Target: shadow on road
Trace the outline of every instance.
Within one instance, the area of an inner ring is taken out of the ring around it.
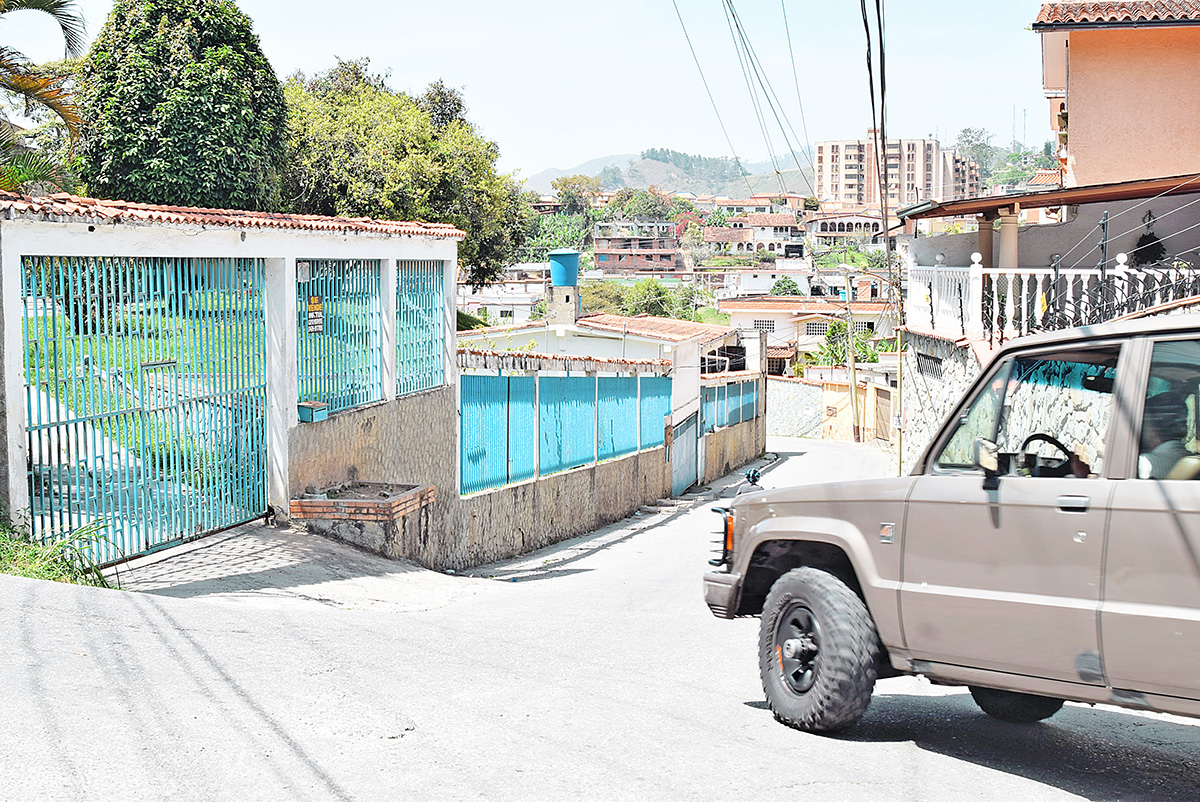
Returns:
[[[920,748],[1043,783],[1092,800],[1200,800],[1200,727],[1161,719],[1070,704],[1050,720],[1034,725],[1011,725],[988,718],[976,707],[967,693],[946,696],[876,695],[863,721],[838,737],[843,740],[872,743],[913,741]]]

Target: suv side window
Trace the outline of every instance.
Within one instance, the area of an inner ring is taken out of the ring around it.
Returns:
[[[1200,388],[1200,341],[1157,342],[1154,346],[1141,427],[1137,475],[1138,479],[1192,479],[1200,476],[1200,459],[1197,455],[1197,399]]]
[[[995,440],[1009,472],[1035,476],[1066,475],[1067,471],[1081,477],[1099,475],[1103,467],[1104,450],[1113,404],[1113,388],[1120,348],[1119,344],[1010,358],[981,391],[936,461],[941,468],[970,468],[973,464],[973,443],[976,438]],[[1042,469],[1057,461],[1068,460],[1057,473]],[[1066,449],[1065,453],[1048,440],[1057,441]],[[1019,456],[1026,453],[1033,455],[1028,461]]]

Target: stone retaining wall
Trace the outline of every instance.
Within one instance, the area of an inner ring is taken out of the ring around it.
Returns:
[[[982,370],[980,361],[971,347],[940,338],[910,332],[904,337],[907,347],[903,356],[903,407],[904,425],[902,471],[907,473],[938,431],[951,410]],[[940,368],[941,378],[931,375],[931,366]],[[919,361],[918,354],[925,355]]]
[[[824,409],[822,399],[823,391],[821,383],[780,377],[768,377],[767,382],[766,434],[773,436],[802,437],[819,437],[824,416]]]

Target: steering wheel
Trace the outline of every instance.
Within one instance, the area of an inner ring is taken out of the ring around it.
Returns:
[[[1020,447],[1020,453],[1029,458],[1028,447],[1035,442],[1044,442],[1054,447],[1064,455],[1064,460],[1042,467],[1039,472],[1036,468],[1032,471],[1033,475],[1064,476],[1069,472],[1072,460],[1078,458],[1072,450],[1051,435],[1044,433],[1033,433],[1024,439]]]

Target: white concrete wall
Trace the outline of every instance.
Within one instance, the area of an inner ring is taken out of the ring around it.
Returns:
[[[385,273],[395,271],[395,260],[441,260],[444,264],[445,377],[448,384],[458,383],[453,317],[457,252],[457,240],[414,236],[392,236],[365,232],[337,233],[273,229],[213,228],[201,226],[64,222],[17,219],[0,221],[0,301],[3,305],[5,427],[8,503],[12,511],[28,510],[26,419],[23,333],[21,323],[24,305],[21,299],[22,256],[174,257],[179,258],[264,258],[266,273],[267,368],[267,428],[269,504],[287,510],[288,434],[299,425],[296,413],[296,259],[380,259]],[[395,398],[395,347],[382,349],[382,375],[394,378],[385,388],[385,399]],[[383,319],[395,319],[395,291],[381,297]],[[383,287],[395,287],[385,280]]]

